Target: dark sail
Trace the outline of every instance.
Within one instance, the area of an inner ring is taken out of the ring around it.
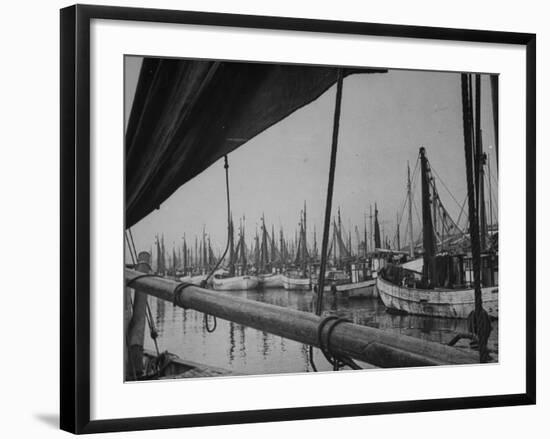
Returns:
[[[374,238],[375,242],[374,243],[375,249],[382,248],[381,241],[380,228],[378,218],[378,212],[376,202],[375,205],[375,211],[374,232]]]

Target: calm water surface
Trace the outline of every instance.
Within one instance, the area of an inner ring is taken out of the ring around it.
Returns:
[[[281,337],[220,319],[217,322],[217,329],[212,333],[207,332],[203,314],[195,311],[182,309],[160,299],[150,298],[150,306],[159,334],[158,342],[160,351],[168,350],[184,359],[245,374],[290,373],[311,371],[307,346]],[[416,316],[389,315],[380,299],[334,299],[327,297],[325,303],[325,315],[334,314],[352,321],[357,324],[378,328],[427,340],[443,343],[447,343],[459,332],[467,332],[466,320],[445,319]],[[230,295],[313,313],[314,305],[314,296],[312,292],[289,291],[282,289],[270,289],[262,291],[246,291],[226,292]],[[489,343],[489,348],[498,351],[498,322],[494,321]],[[331,370],[330,366],[316,348],[314,357],[317,368],[321,370]],[[154,349],[152,342],[147,336],[145,344],[147,349]]]

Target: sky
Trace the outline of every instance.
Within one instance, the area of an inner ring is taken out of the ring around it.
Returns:
[[[365,214],[377,203],[383,233],[394,239],[397,217],[401,215],[406,193],[407,161],[413,174],[420,146],[425,146],[430,163],[445,185],[436,178],[436,182],[442,202],[453,218],[457,219],[466,196],[466,183],[460,83],[460,73],[399,70],[391,70],[385,74],[354,74],[344,79],[332,213],[340,207],[346,234],[351,225],[353,246],[356,247],[355,224],[363,232]],[[248,244],[260,225],[260,218],[264,213],[268,229],[282,227],[286,236],[294,236],[305,200],[308,214],[308,242],[312,242],[314,225],[320,248],[327,190],[336,89],[334,85],[317,99],[263,132],[228,155],[231,205],[235,224],[244,214]],[[156,210],[131,228],[138,251],[151,249],[156,234],[164,234],[167,249],[181,245],[183,236],[193,240],[195,235],[201,236],[203,226],[210,235],[214,252],[221,252],[225,246],[227,229],[224,168],[222,159],[182,186]],[[493,212],[497,211],[497,172],[489,76],[482,75],[481,116],[484,150],[488,153],[493,177]],[[141,64],[140,57],[125,57],[125,116],[127,124]],[[420,215],[420,180],[416,177],[415,202]],[[413,210],[414,235],[418,237],[420,230],[419,215]],[[407,219],[405,214],[400,223],[402,243]]]

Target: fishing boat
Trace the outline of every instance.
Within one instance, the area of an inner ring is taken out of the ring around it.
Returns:
[[[331,293],[348,298],[370,298],[377,297],[376,284],[376,279],[370,276],[365,278],[358,275],[357,270],[354,265],[351,276],[343,270],[332,270],[328,271],[325,277],[325,281],[323,290],[327,293]],[[318,282],[315,282],[314,290],[317,291],[317,286]]]
[[[282,276],[283,287],[287,290],[311,290],[311,280],[308,274],[309,254],[307,244],[307,219],[306,206],[304,202],[304,208],[300,214],[299,231],[296,252],[296,256],[294,262],[294,266],[286,271]]]
[[[289,290],[306,290],[306,291],[311,289],[311,280],[307,277],[304,276],[302,271],[298,270],[289,270],[281,276],[284,289]]]
[[[272,225],[271,235],[267,230],[265,223],[265,217],[262,213],[261,222],[261,240],[257,235],[255,241],[255,248],[253,252],[254,258],[254,263],[256,270],[256,275],[259,280],[259,287],[264,289],[275,288],[283,288],[283,282],[282,275],[278,271],[282,264],[281,252],[277,248],[275,243],[274,226]]]
[[[397,265],[389,264],[378,273],[376,286],[381,299],[388,310],[404,313],[450,318],[467,318],[475,309],[475,294],[473,268],[473,253],[460,248],[438,249],[437,242],[443,243],[449,241],[444,235],[451,235],[450,229],[462,233],[456,224],[445,224],[450,221],[450,216],[441,203],[426,154],[425,148],[420,148],[419,155],[421,174],[423,243],[423,256],[421,260],[411,261],[407,264]],[[481,278],[480,286],[483,307],[491,317],[498,318],[498,253],[493,249],[482,247],[483,253],[479,255]],[[433,226],[438,217],[440,221],[440,231]],[[452,236],[450,241],[459,242]],[[410,180],[408,186],[410,192]],[[411,199],[409,191],[409,203]]]
[[[262,274],[258,275],[259,283],[261,288],[284,288],[283,281],[283,275],[279,273],[269,273],[267,274]]]
[[[241,276],[222,277],[214,276],[212,283],[214,290],[226,291],[249,290],[258,288],[260,281],[258,277],[250,275],[245,275]]]
[[[226,291],[253,290],[259,287],[260,281],[258,277],[247,272],[247,261],[244,224],[242,220],[239,229],[239,239],[236,249],[234,246],[233,220],[230,219],[229,228],[229,257],[228,270],[216,273],[212,279],[212,286],[215,290]]]
[[[411,314],[450,318],[467,318],[475,308],[474,288],[458,289],[447,289],[443,288],[423,289],[397,285],[379,276],[376,281],[376,286],[380,297],[386,307],[392,310],[404,313]],[[498,287],[487,287],[482,289],[482,297],[483,307],[491,317],[498,318]]]

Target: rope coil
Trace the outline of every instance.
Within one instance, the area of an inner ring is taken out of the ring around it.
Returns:
[[[349,319],[344,319],[334,315],[330,315],[322,319],[317,328],[317,339],[319,347],[326,359],[332,366],[334,371],[338,371],[342,367],[347,366],[354,370],[363,369],[348,356],[335,354],[331,349],[331,339],[333,332],[337,326],[343,323],[351,323]],[[313,350],[310,348],[310,361],[313,369],[316,373],[318,371],[313,359]],[[326,325],[329,325],[327,330],[324,332]],[[323,333],[326,332],[325,338],[323,338]]]

